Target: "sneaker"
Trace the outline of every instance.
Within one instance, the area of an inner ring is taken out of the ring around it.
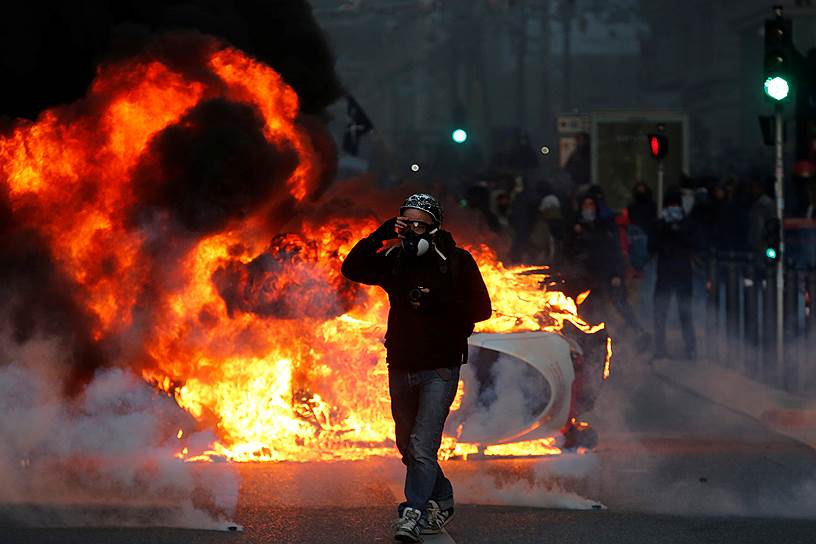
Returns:
[[[421,522],[421,517],[422,513],[416,508],[406,507],[402,512],[400,519],[396,522],[394,538],[398,541],[403,542],[415,543],[423,541],[421,536],[423,528]]]
[[[449,522],[450,522],[454,515],[454,507],[445,510],[441,510],[438,503],[433,500],[429,500],[427,509],[428,515],[428,522],[421,534],[426,535],[439,534]]]

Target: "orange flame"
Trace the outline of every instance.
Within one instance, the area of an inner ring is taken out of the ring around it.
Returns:
[[[555,446],[556,439],[552,437],[542,439],[522,442],[503,444],[499,444],[488,446],[483,453],[488,456],[542,456],[557,455],[561,453],[561,450]]]
[[[271,239],[263,212],[231,223],[222,231],[195,241],[161,273],[169,277],[151,306],[152,324],[147,330],[135,319],[143,310],[142,289],[156,279],[144,232],[128,226],[127,214],[135,199],[131,174],[148,149],[151,140],[206,98],[220,97],[254,106],[264,119],[264,136],[270,143],[285,142],[297,151],[298,164],[285,186],[297,202],[306,198],[318,175],[318,163],[308,137],[297,125],[298,97],[273,70],[233,49],[221,48],[211,52],[206,67],[214,77],[193,81],[159,61],[137,61],[101,68],[87,100],[94,108],[58,108],[45,112],[36,123],[19,122],[11,132],[0,137],[0,180],[7,188],[13,213],[25,213],[27,223],[44,235],[58,265],[78,286],[75,295],[94,318],[94,339],[122,339],[138,330],[143,348],[127,354],[125,362],[140,366],[144,378],[170,394],[194,417],[217,430],[218,439],[207,452],[190,452],[186,446],[176,455],[187,460],[207,460],[217,455],[234,461],[356,459],[393,451],[393,424],[390,417],[383,338],[388,307],[387,296],[376,288],[351,285],[340,276],[340,264],[355,242],[378,226],[373,221],[336,217],[319,224],[305,224],[299,233]],[[479,265],[493,300],[494,316],[476,329],[483,332],[560,331],[566,321],[591,334],[605,327],[586,323],[577,313],[585,293],[576,302],[560,291],[550,291],[531,267],[506,267],[488,247],[469,247]],[[483,454],[494,455],[525,451],[548,455],[558,451],[548,440],[488,447]],[[446,436],[442,455],[474,455],[480,448]],[[251,277],[248,266],[264,255],[276,263],[277,272]],[[226,277],[236,289],[235,301],[228,303],[217,280]],[[608,376],[612,346],[609,342],[604,377]]]
[[[606,344],[606,355],[604,363],[603,378],[605,380],[609,378],[611,373],[611,362],[613,353],[612,350],[612,340],[608,336]]]

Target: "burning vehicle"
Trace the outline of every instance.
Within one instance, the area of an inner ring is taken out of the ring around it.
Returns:
[[[327,144],[299,109],[299,97],[274,69],[217,39],[192,32],[166,35],[138,54],[101,65],[85,99],[45,110],[36,121],[17,120],[0,132],[0,209],[4,218],[2,258],[9,330],[19,345],[41,335],[59,339],[65,392],[70,397],[87,386],[101,367],[125,368],[169,396],[196,421],[178,430],[177,458],[187,461],[308,461],[363,458],[392,453],[393,443],[382,338],[388,301],[376,290],[349,283],[340,273],[340,264],[355,240],[377,227],[376,214],[347,197],[350,191],[371,193],[370,187],[328,187],[334,173],[323,152]],[[601,381],[610,374],[611,344],[602,325],[586,323],[577,312],[581,302],[551,288],[546,275],[528,267],[507,267],[484,244],[464,244],[478,262],[494,303],[494,318],[480,324],[470,346],[484,353],[474,357],[475,373],[496,352],[525,362],[542,388],[525,422],[489,442],[470,431],[464,418],[442,444],[447,456],[540,454],[593,443],[590,431],[576,419],[592,405]],[[202,429],[213,429],[217,438],[205,447],[192,448],[185,438]],[[476,382],[475,391],[488,389],[490,379]],[[469,407],[467,383],[460,404]]]
[[[554,332],[518,332],[514,333],[479,333],[470,338],[473,370],[469,384],[463,384],[466,390],[475,389],[471,399],[463,399],[463,406],[455,416],[457,438],[466,443],[478,442],[477,454],[488,456],[538,455],[560,453],[560,449],[594,448],[598,437],[589,424],[577,419],[592,409],[599,392],[608,358],[601,351],[607,349],[603,341],[604,337],[586,339],[583,335],[572,338]],[[516,396],[503,403],[497,396],[508,394]],[[475,417],[467,407],[475,404],[480,408]],[[605,336],[607,344],[611,350],[611,340]]]

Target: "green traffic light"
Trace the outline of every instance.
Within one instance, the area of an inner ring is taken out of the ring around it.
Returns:
[[[790,90],[790,86],[787,80],[779,76],[767,78],[764,84],[764,90],[767,95],[775,100],[780,101],[785,99],[788,97]]]
[[[765,252],[767,258],[771,260],[775,260],[777,257],[777,253],[775,249],[771,247],[767,248]]]
[[[460,128],[454,130],[451,135],[452,140],[456,143],[461,144],[467,140],[468,136],[467,132]]]

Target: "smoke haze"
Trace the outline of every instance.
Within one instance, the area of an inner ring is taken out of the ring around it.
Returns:
[[[32,342],[18,354],[18,361],[0,368],[0,408],[5,416],[0,420],[0,482],[0,518],[37,525],[108,525],[157,525],[221,529],[237,505],[238,476],[226,466],[214,476],[204,477],[191,465],[175,457],[183,448],[201,452],[216,438],[210,431],[197,431],[192,417],[178,406],[172,398],[155,390],[138,377],[120,369],[101,370],[79,397],[65,401],[52,370],[40,362],[59,348],[46,342]],[[188,431],[178,437],[180,428]]]

